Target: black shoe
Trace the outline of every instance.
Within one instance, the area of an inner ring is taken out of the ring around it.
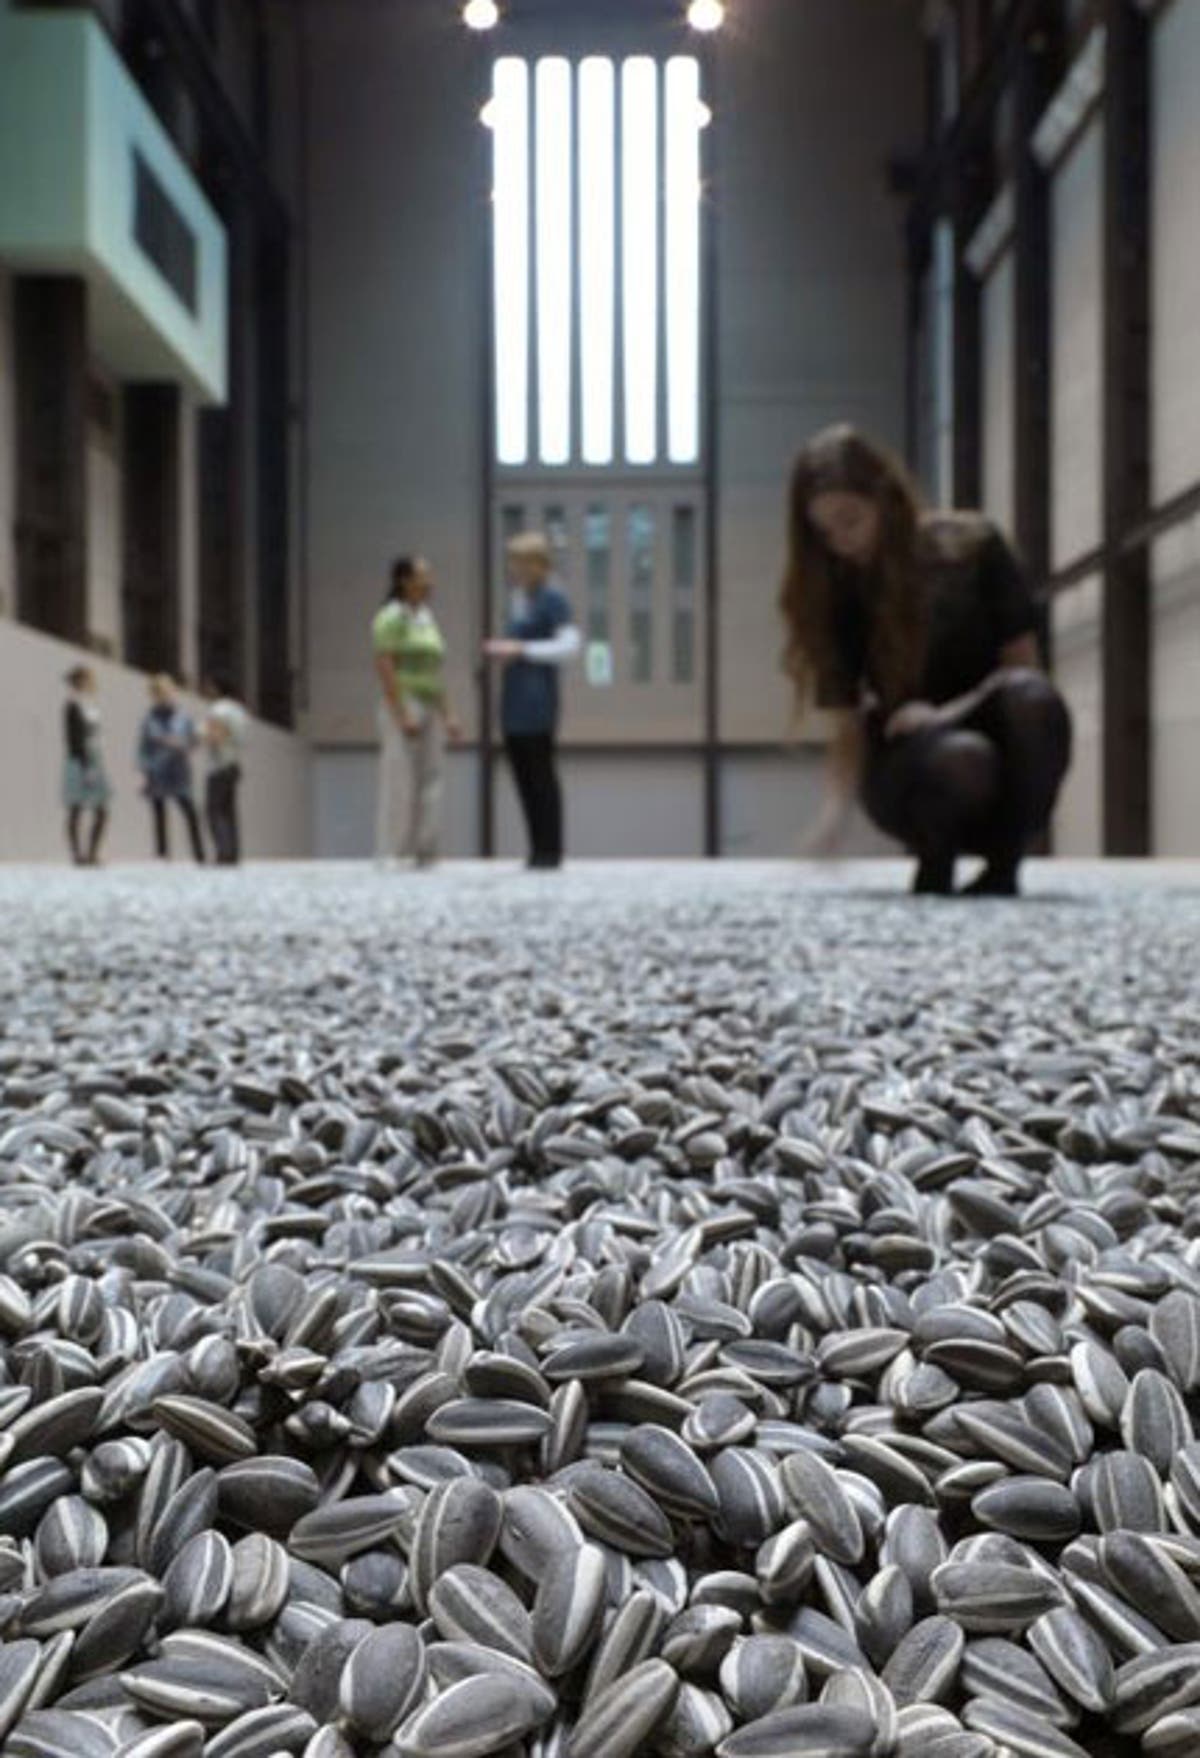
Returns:
[[[924,856],[919,860],[911,885],[911,894],[916,895],[952,895],[954,887],[954,856]]]
[[[562,856],[538,854],[530,857],[527,863],[527,869],[531,871],[552,871],[560,869],[562,865]]]
[[[1018,869],[1015,863],[987,863],[975,880],[962,888],[960,895],[978,897],[999,897],[1012,898],[1020,895]]]

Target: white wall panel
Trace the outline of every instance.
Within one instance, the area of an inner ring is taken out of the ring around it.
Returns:
[[[1012,533],[1015,522],[1015,385],[1016,367],[1015,338],[1015,257],[1010,248],[993,265],[981,286],[982,418],[983,509],[1006,532]]]
[[[721,770],[722,812],[725,832],[723,854],[744,858],[798,858],[804,836],[812,827],[823,802],[825,758],[819,749],[810,745],[776,753],[731,751],[724,756]],[[860,812],[856,812],[843,851],[847,857],[896,853],[896,845],[881,835]]]
[[[572,751],[563,754],[560,767],[565,794],[567,854],[583,858],[626,857],[699,857],[703,851],[703,772],[700,758],[691,752],[649,754],[633,758],[615,754]],[[502,857],[523,858],[527,849],[517,799],[506,765],[502,763],[497,788],[497,848]]]
[[[1090,125],[1055,172],[1051,188],[1052,268],[1052,354],[1051,425],[1052,565],[1062,567],[1094,548],[1102,537],[1102,140],[1099,124]]]
[[[1200,856],[1200,645],[1200,523],[1193,522],[1160,541],[1152,553],[1153,585],[1152,675],[1153,704],[1152,785],[1154,853],[1165,856]]]
[[[115,436],[97,432],[94,428],[89,432],[85,463],[87,510],[87,604],[86,625],[89,636],[98,637],[106,644],[105,650],[118,659],[122,653],[123,608],[122,603],[123,544],[121,468]]]
[[[1098,855],[1102,850],[1101,685],[1102,681],[1100,636],[1101,584],[1099,577],[1092,577],[1053,599],[1052,611],[1055,678],[1070,707],[1074,725],[1073,762],[1062,791],[1054,827],[1054,848],[1060,854],[1080,857]]]
[[[1153,70],[1155,95],[1152,170],[1152,288],[1153,476],[1155,500],[1162,501],[1200,479],[1200,249],[1200,31],[1200,7],[1195,0],[1174,0],[1159,13],[1154,29]]]
[[[16,482],[16,429],[12,318],[11,309],[11,281],[6,271],[0,268],[0,617],[15,615],[16,605],[16,558],[13,532],[15,516]]]

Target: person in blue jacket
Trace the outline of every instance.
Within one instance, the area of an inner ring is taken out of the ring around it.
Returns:
[[[501,693],[501,729],[528,833],[530,868],[548,870],[561,866],[564,844],[562,790],[557,771],[555,746],[560,714],[560,668],[577,654],[582,643],[566,596],[552,580],[553,560],[550,543],[544,533],[530,532],[513,537],[506,549],[514,595],[505,637],[484,642],[485,655],[504,664]]]
[[[192,754],[199,738],[192,718],[180,704],[174,680],[162,673],[149,680],[150,707],[141,724],[136,762],[143,778],[143,791],[152,809],[156,854],[161,860],[169,857],[167,806],[170,801],[176,802],[185,821],[195,862],[204,863],[204,851],[199,821],[193,797]]]

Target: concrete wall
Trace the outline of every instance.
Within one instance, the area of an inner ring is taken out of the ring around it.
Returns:
[[[77,649],[8,621],[0,622],[0,792],[5,806],[0,818],[0,859],[62,859],[64,845],[60,799],[63,674],[80,656]],[[311,810],[308,756],[301,740],[255,721],[251,728],[245,764],[244,815],[246,854],[253,859],[305,855],[311,851]],[[151,851],[149,811],[140,796],[134,761],[138,725],[146,704],[145,681],[140,674],[106,661],[95,661],[107,764],[115,795],[107,855],[110,860],[146,859]],[[177,854],[183,849],[182,823],[172,833]],[[192,699],[188,704],[198,713],[201,706]]]
[[[1052,264],[1052,352],[1051,429],[1052,563],[1060,569],[1094,548],[1102,538],[1102,172],[1103,138],[1098,121],[1085,130],[1054,174],[1051,189]]]
[[[423,552],[435,561],[442,584],[437,608],[454,656],[453,687],[469,717],[475,707],[470,667],[478,636],[475,612],[482,559],[483,250],[487,212],[478,93],[483,67],[454,7],[428,0],[381,8],[374,0],[342,0],[337,6],[307,5],[308,114],[312,141],[306,199],[310,277],[310,702],[307,727],[322,746],[366,742],[373,738],[375,688],[370,669],[368,623],[383,594],[389,562],[400,552]]]
[[[784,555],[786,483],[792,458],[802,442],[831,421],[850,419],[898,448],[903,440],[905,354],[902,209],[887,193],[884,166],[889,154],[920,136],[921,43],[916,6],[878,4],[874,0],[745,0],[719,46],[718,139],[720,382],[720,563],[723,601],[721,731],[727,741],[770,741],[787,736],[790,692],[777,669],[780,637],[775,601]]]
[[[1092,577],[1054,598],[1052,610],[1052,632],[1057,680],[1071,707],[1074,723],[1074,760],[1063,789],[1055,824],[1054,845],[1057,853],[1073,856],[1092,856],[1102,853],[1102,777],[1100,731],[1101,703],[1101,661],[1100,628],[1101,583],[1098,577]]]
[[[996,260],[982,284],[981,293],[983,507],[1005,532],[1012,532],[1015,519],[1015,397],[1016,382],[1015,327],[1015,257],[1010,247]]]
[[[1194,98],[1200,78],[1200,9],[1189,0],[1174,0],[1158,14],[1154,29],[1153,65],[1155,84],[1152,225],[1152,272],[1153,494],[1160,502],[1191,487],[1200,477],[1200,380],[1192,365],[1200,356],[1200,117]],[[1153,812],[1157,853],[1194,855],[1200,851],[1200,770],[1195,759],[1200,743],[1200,531],[1194,522],[1167,536],[1152,552],[1154,623],[1152,652],[1154,701]]]
[[[12,319],[11,314],[11,279],[0,265],[0,620],[16,614],[16,560],[14,530],[16,485],[16,425]]]
[[[1194,857],[1200,850],[1200,697],[1200,522],[1193,521],[1161,540],[1152,551],[1153,599],[1152,684],[1154,708],[1152,762],[1152,816],[1156,854]]]

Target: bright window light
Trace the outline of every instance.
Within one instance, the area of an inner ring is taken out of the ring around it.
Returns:
[[[721,0],[691,0],[688,10],[688,23],[694,29],[701,32],[712,32],[718,30],[725,21],[725,7]]]
[[[692,464],[699,458],[700,252],[700,125],[701,115],[699,62],[693,57],[676,57],[667,62],[665,82],[666,196],[665,284],[668,388],[668,450],[671,463]]]
[[[581,61],[579,75],[580,298],[582,401],[582,462],[593,467],[612,464],[614,452],[615,310],[615,68],[610,60],[592,57]]]
[[[658,288],[658,67],[649,56],[627,59],[622,66],[623,312],[624,326],[625,455],[630,464],[652,464],[657,456]]]
[[[498,461],[506,466],[526,464],[529,454],[528,411],[530,278],[529,273],[529,79],[527,63],[520,58],[505,57],[495,63],[492,108],[494,155],[494,209],[496,388],[496,444]]]
[[[496,0],[466,0],[462,14],[464,23],[473,30],[484,31],[492,29],[499,21],[499,8]]]
[[[571,64],[565,59],[556,57],[539,60],[536,71],[536,209],[539,453],[542,464],[563,466],[571,457],[572,247],[572,179],[573,165]]]

